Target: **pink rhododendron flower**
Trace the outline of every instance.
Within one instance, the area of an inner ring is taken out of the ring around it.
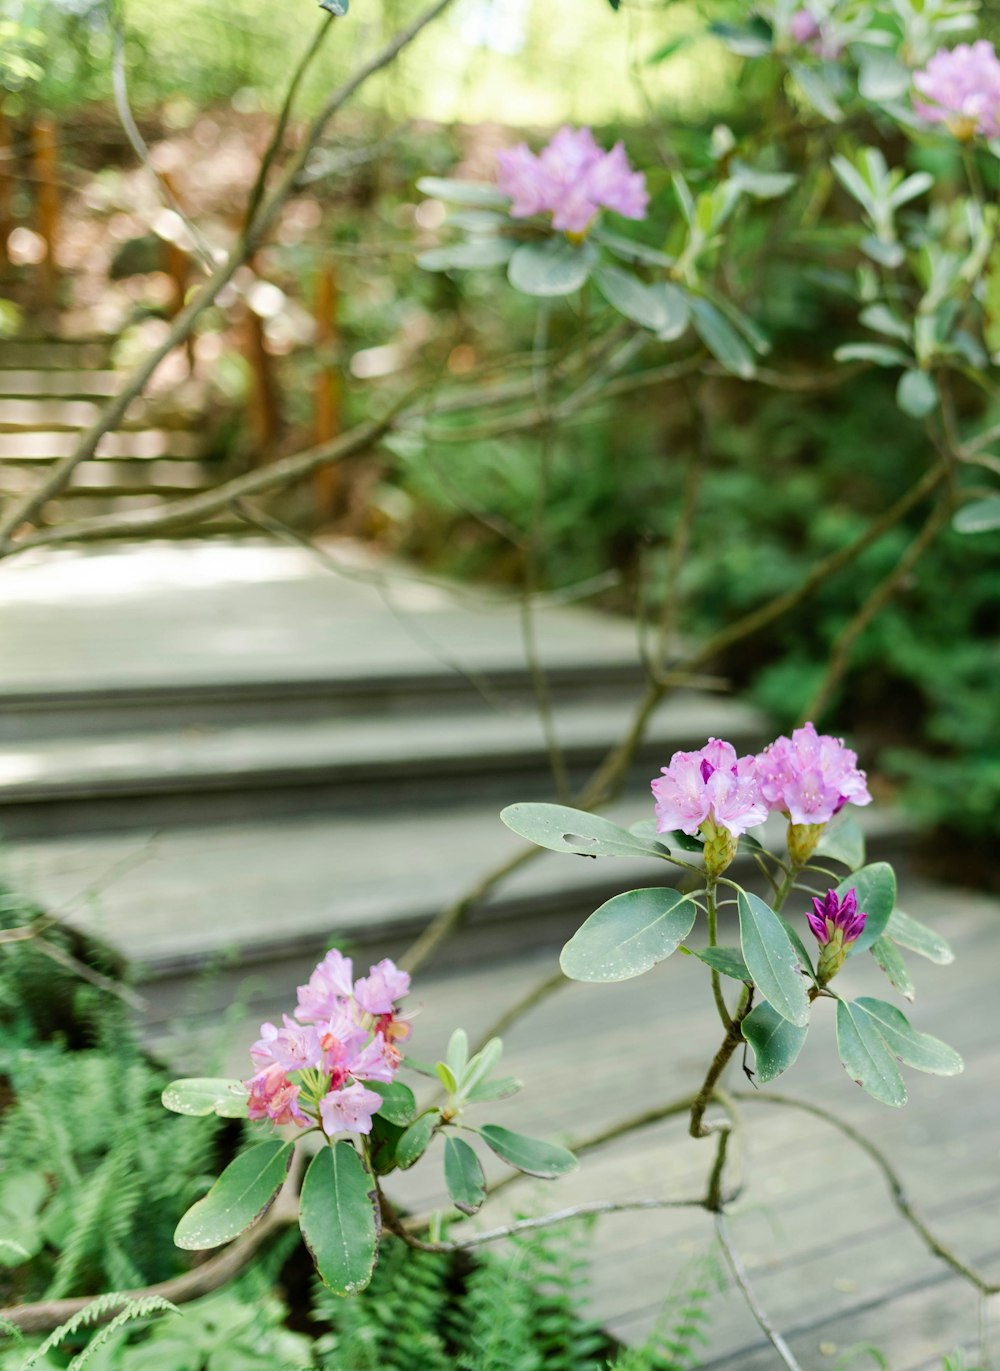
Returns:
[[[658,832],[678,830],[694,835],[703,824],[712,821],[735,838],[767,819],[768,809],[759,792],[754,769],[754,758],[747,756],[739,758],[730,743],[711,738],[705,747],[695,752],[676,752],[660,777],[652,781]]]
[[[926,68],[914,74],[914,87],[932,103],[915,102],[916,111],[929,122],[942,123],[958,138],[966,140],[977,134],[990,138],[1000,135],[1000,61],[992,43],[984,39],[971,44],[959,44],[953,49],[940,49],[929,61]]]
[[[761,795],[771,811],[786,812],[794,825],[820,825],[826,823],[848,802],[863,806],[871,802],[865,773],[857,768],[857,755],[841,741],[829,735],[818,735],[812,722],[794,731],[791,737],[781,736],[755,759],[755,771]]]
[[[833,61],[842,55],[843,47],[831,30],[820,21],[808,9],[802,8],[791,14],[788,25],[788,34],[793,43],[801,47],[805,47],[823,61]]]
[[[810,929],[821,944],[826,945],[839,933],[842,942],[845,947],[855,942],[864,930],[867,914],[857,909],[856,891],[851,887],[841,901],[835,890],[829,890],[825,898],[812,897],[814,912],[806,916]]]
[[[410,990],[410,974],[398,969],[391,960],[385,959],[370,968],[369,976],[356,981],[354,987],[354,997],[361,1010],[376,1016],[391,1014],[394,1009],[394,1001],[403,998]]]
[[[279,1125],[293,1123],[305,1127],[309,1121],[302,1112],[298,1104],[299,1088],[290,1081],[279,1064],[272,1064],[245,1082],[249,1090],[247,1115],[252,1121],[267,1118]]]
[[[524,143],[498,154],[498,188],[511,199],[510,215],[518,219],[551,212],[553,227],[571,234],[583,234],[603,206],[631,219],[642,219],[646,215],[649,198],[643,173],[632,170],[620,141],[607,153],[597,144],[590,129],[563,126],[537,157]]]
[[[295,1016],[305,1022],[316,1022],[329,1019],[341,1006],[351,1000],[353,993],[353,966],[350,958],[345,958],[337,949],[332,949],[317,966],[306,985],[298,987],[298,1003]]]
[[[371,1133],[372,1117],[382,1104],[382,1096],[355,1083],[348,1086],[330,1091],[318,1104],[323,1129],[329,1136],[341,1130],[363,1134]]]
[[[305,1027],[283,1014],[284,1028],[278,1029],[273,1023],[267,1022],[261,1025],[261,1037],[250,1049],[250,1056],[255,1065],[262,1068],[272,1064],[280,1065],[284,1071],[302,1070],[319,1063],[322,1053],[318,1031],[312,1026]]]
[[[806,9],[799,9],[792,14],[789,20],[789,34],[793,42],[799,45],[804,45],[819,36],[820,26],[815,17]]]

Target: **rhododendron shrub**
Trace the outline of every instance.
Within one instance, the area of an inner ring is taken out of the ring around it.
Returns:
[[[422,1160],[441,1140],[445,1182],[453,1204],[462,1213],[475,1213],[487,1196],[482,1164],[467,1136],[477,1137],[510,1166],[542,1178],[554,1178],[574,1168],[576,1158],[562,1146],[522,1135],[500,1125],[469,1123],[467,1111],[518,1092],[520,1081],[496,1075],[503,1051],[498,1037],[471,1053],[465,1032],[454,1031],[444,1060],[429,1067],[403,1057],[400,1045],[410,1038],[411,1023],[399,1004],[410,993],[410,975],[385,958],[354,980],[352,960],[331,948],[299,990],[294,1015],[283,1014],[281,1027],[266,1021],[248,1052],[254,1071],[247,1079],[187,1078],[174,1081],[162,1095],[167,1108],[185,1115],[217,1114],[263,1124],[262,1138],[243,1151],[181,1220],[174,1235],[178,1246],[196,1251],[221,1245],[261,1220],[281,1190],[299,1143],[311,1156],[301,1190],[300,1224],[322,1280],[340,1294],[354,1293],[369,1284],[383,1222],[399,1225],[382,1189],[383,1179]],[[424,1104],[398,1075],[405,1071],[433,1078],[437,1090]]]

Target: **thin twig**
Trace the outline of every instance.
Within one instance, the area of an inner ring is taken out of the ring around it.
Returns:
[[[789,1371],[803,1371],[781,1334],[772,1324],[769,1317],[758,1301],[738,1252],[733,1243],[724,1213],[720,1211],[715,1214],[715,1227],[718,1238],[734,1278],[756,1322]]]

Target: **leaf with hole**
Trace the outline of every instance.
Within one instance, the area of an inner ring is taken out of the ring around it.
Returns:
[[[738,895],[738,903],[741,943],[744,960],[756,986],[781,1017],[800,1028],[808,1024],[809,1010],[805,981],[799,970],[799,955],[780,917],[757,896],[741,890]]]
[[[257,1222],[269,1208],[285,1180],[291,1160],[294,1143],[271,1139],[257,1144],[235,1158],[223,1172],[206,1195],[189,1209],[180,1220],[174,1234],[175,1245],[186,1250],[205,1250],[227,1242]]]
[[[500,816],[502,822],[521,837],[553,851],[594,856],[647,856],[670,858],[669,848],[654,837],[633,833],[600,816],[564,806],[545,803],[518,803],[505,807]]]
[[[795,1026],[779,1015],[767,1001],[761,1001],[742,1022],[743,1037],[754,1051],[756,1084],[765,1084],[775,1079],[792,1065],[800,1053],[808,1032],[808,1028]]]
[[[902,1107],[907,1101],[907,1092],[894,1057],[871,1017],[847,1001],[838,1000],[836,1023],[838,1050],[843,1066],[852,1079],[877,1100],[892,1107]]]
[[[901,946],[939,965],[950,965],[954,960],[954,953],[945,939],[924,924],[898,909],[893,909],[886,930],[887,935]]]
[[[657,887],[626,892],[607,901],[594,912],[562,950],[559,963],[566,976],[573,980],[589,982],[610,982],[626,980],[641,975],[672,954],[689,934],[697,915],[697,906],[690,897],[670,888]]]
[[[964,1070],[964,1064],[960,1055],[943,1041],[914,1029],[900,1010],[890,1003],[871,997],[859,997],[854,1003],[854,1009],[868,1015],[892,1052],[906,1065],[926,1073],[947,1076],[958,1074]]]
[[[300,1227],[321,1279],[336,1294],[344,1296],[357,1293],[369,1285],[377,1254],[380,1230],[380,1216],[374,1182],[351,1142],[340,1141],[324,1147],[314,1156],[304,1179],[300,1201]]]
[[[184,1078],[171,1082],[164,1090],[161,1097],[163,1105],[171,1111],[188,1116],[204,1116],[214,1113],[225,1118],[247,1118],[248,1090],[240,1080],[224,1078]]]
[[[841,901],[850,889],[855,889],[858,910],[866,913],[867,917],[862,934],[848,950],[848,957],[867,950],[886,930],[896,900],[896,878],[892,867],[888,863],[880,862],[862,867],[844,880],[835,888]]]
[[[548,1179],[553,1179],[574,1170],[578,1164],[576,1157],[568,1150],[558,1145],[523,1135],[498,1125],[484,1125],[476,1130],[491,1149],[512,1167],[527,1174]]]
[[[455,1207],[465,1214],[473,1214],[481,1207],[486,1197],[485,1178],[480,1161],[472,1147],[463,1139],[448,1132],[445,1136],[444,1169],[447,1188]]]

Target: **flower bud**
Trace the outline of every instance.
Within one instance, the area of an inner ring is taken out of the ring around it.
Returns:
[[[787,847],[792,864],[796,867],[802,867],[807,863],[813,854],[826,825],[825,823],[798,823],[790,822],[787,831]]]
[[[699,826],[704,838],[704,861],[706,874],[712,882],[728,868],[736,855],[739,839],[725,827],[716,823],[714,817],[709,817]]]
[[[835,890],[830,890],[823,899],[813,898],[814,912],[806,916],[810,928],[821,946],[817,969],[817,979],[820,985],[826,985],[841,969],[849,949],[862,934],[868,915],[857,909],[856,891],[851,887],[841,900]]]

